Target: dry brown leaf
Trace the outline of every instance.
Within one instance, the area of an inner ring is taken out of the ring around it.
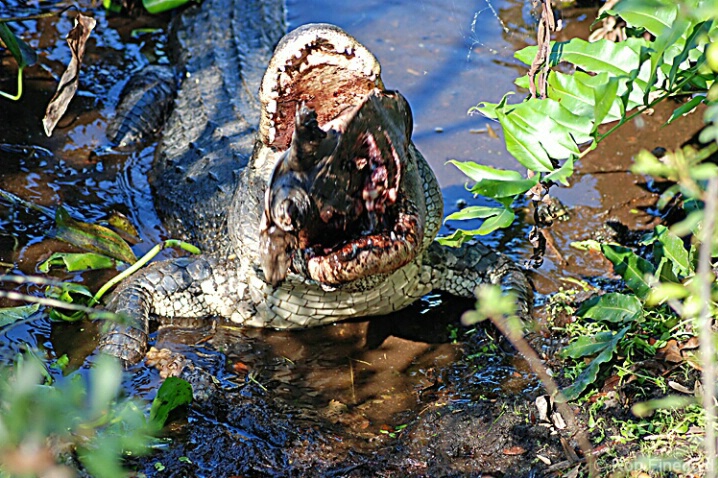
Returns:
[[[520,455],[525,453],[526,451],[523,447],[517,446],[512,446],[514,447],[507,448],[502,451],[503,454],[509,456],[515,456]]]
[[[681,348],[685,350],[696,349],[700,346],[700,341],[699,337],[695,336],[693,336],[684,342]]]
[[[671,339],[667,341],[665,346],[657,350],[657,357],[669,362],[676,363],[680,363],[684,361],[683,357],[680,350],[681,348],[678,343],[675,339]]]
[[[684,394],[693,395],[694,391],[677,382],[670,380],[667,383],[670,388]]]
[[[96,24],[96,19],[79,14],[75,19],[75,24],[71,31],[67,34],[67,41],[71,51],[72,57],[68,66],[61,78],[56,92],[47,107],[45,116],[42,121],[45,132],[47,136],[51,135],[59,120],[65,112],[69,103],[74,96],[78,86],[80,68],[84,54],[86,42],[92,30]]]

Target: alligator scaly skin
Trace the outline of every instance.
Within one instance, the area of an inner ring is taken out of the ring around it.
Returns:
[[[435,289],[470,298],[476,286],[483,283],[499,284],[518,293],[520,316],[529,317],[532,303],[531,287],[521,270],[506,257],[481,245],[450,249],[433,242],[443,215],[443,204],[436,178],[423,157],[411,144],[405,167],[408,191],[425,217],[425,233],[416,258],[393,272],[370,276],[339,287],[326,287],[291,272],[285,281],[275,287],[265,282],[259,265],[258,238],[265,189],[277,157],[272,148],[265,146],[266,136],[256,135],[261,113],[257,91],[272,50],[284,31],[284,10],[280,1],[205,0],[202,6],[188,9],[175,25],[179,48],[178,67],[185,72],[172,115],[165,129],[152,177],[158,208],[172,234],[199,244],[205,254],[157,262],[120,284],[107,307],[129,319],[124,325],[114,325],[101,339],[100,350],[136,363],[146,352],[149,316],[182,317],[219,316],[244,325],[280,328],[294,328],[320,325],[354,317],[385,314],[402,308]]]
[[[252,154],[256,138],[260,108],[258,88],[275,46],[285,32],[284,7],[281,0],[209,0],[201,6],[188,9],[171,25],[171,43],[175,64],[182,78],[174,109],[165,128],[151,176],[158,211],[172,236],[185,239],[216,256],[230,254],[226,224],[227,213],[237,188],[239,172],[245,168]]]

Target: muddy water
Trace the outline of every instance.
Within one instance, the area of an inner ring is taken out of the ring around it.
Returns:
[[[159,344],[171,343],[221,378],[226,387],[243,387],[250,377],[284,401],[349,430],[356,441],[344,445],[362,447],[386,431],[413,418],[442,387],[443,371],[459,356],[459,346],[452,344],[450,335],[467,303],[432,294],[415,306],[394,316],[291,333],[206,326],[198,330],[161,329],[155,336]],[[67,17],[26,22],[18,31],[40,52],[39,66],[26,70],[26,91],[19,103],[0,100],[0,187],[36,204],[54,208],[63,203],[77,218],[102,222],[112,210],[127,214],[145,240],[134,248],[139,256],[165,234],[155,213],[145,174],[152,160],[153,144],[129,154],[110,151],[104,132],[127,76],[150,62],[165,62],[166,19],[145,17],[131,20],[94,11],[99,24],[88,47],[79,93],[52,138],[45,138],[39,121],[69,54],[62,39],[71,26]],[[386,86],[400,90],[409,100],[415,115],[414,140],[431,163],[444,190],[448,213],[456,209],[458,202],[481,203],[464,190],[464,179],[446,160],[475,160],[495,167],[519,168],[503,149],[498,126],[466,111],[481,100],[498,101],[521,70],[511,53],[531,40],[532,17],[522,1],[437,1],[370,1],[341,5],[328,1],[290,1],[288,19],[291,26],[319,20],[338,24],[368,46],[381,61]],[[568,247],[571,241],[589,238],[608,221],[617,221],[631,229],[650,227],[656,220],[650,206],[656,198],[642,187],[641,180],[626,173],[630,158],[641,146],[673,148],[692,135],[701,120],[680,124],[681,130],[660,126],[668,113],[665,108],[642,116],[581,162],[571,187],[555,192],[571,209],[571,221],[557,224],[551,231],[554,245],[542,267],[533,274],[539,292],[547,294],[561,286],[563,276],[593,280],[611,270],[597,256]],[[0,200],[0,270],[21,274],[35,274],[37,263],[56,250],[69,250],[67,245],[47,238],[53,219]],[[29,321],[0,333],[0,361],[8,362],[27,345],[44,347],[50,357],[68,354],[73,367],[81,367],[96,344],[96,328],[91,324],[52,324],[40,313]],[[528,385],[523,375],[500,360],[462,377],[475,386],[471,396],[517,393]],[[485,239],[520,260],[530,254],[524,236],[528,225],[521,221],[508,231]],[[138,365],[129,386],[134,393],[151,398],[159,380],[155,372]],[[12,60],[4,53],[0,70],[1,89],[14,89]],[[104,272],[57,276],[97,287],[108,277]],[[584,30],[589,13],[578,11],[566,19],[566,28]],[[39,294],[36,288],[21,285],[20,291]],[[17,16],[19,8],[0,14]],[[488,134],[491,127],[500,137]],[[89,10],[89,0],[80,4]]]

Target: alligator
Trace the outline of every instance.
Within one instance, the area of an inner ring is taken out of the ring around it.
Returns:
[[[533,290],[521,269],[506,256],[478,243],[450,249],[435,242],[444,212],[441,191],[431,168],[411,140],[412,116],[409,104],[399,92],[385,89],[378,60],[362,44],[338,27],[326,24],[307,24],[286,34],[284,6],[282,0],[209,0],[187,9],[172,24],[176,68],[181,72],[181,84],[159,143],[150,177],[158,209],[171,235],[197,244],[205,253],[155,262],[118,285],[107,307],[128,319],[112,326],[101,337],[99,349],[133,364],[146,355],[150,317],[220,317],[245,326],[280,328],[311,327],[357,317],[382,315],[401,309],[435,289],[471,299],[478,284],[493,283],[517,294],[520,317],[530,316]]]

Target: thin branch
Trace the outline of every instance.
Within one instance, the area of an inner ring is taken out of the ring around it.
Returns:
[[[555,29],[555,21],[550,0],[542,0],[541,17],[539,20],[537,31],[537,53],[531,65],[529,73],[529,88],[532,97],[543,99],[547,97],[547,79],[550,66],[550,44],[551,34]],[[538,74],[538,92],[536,86],[535,79]]]
[[[716,435],[715,431],[716,419],[715,399],[716,371],[711,312],[711,289],[715,278],[711,271],[711,258],[718,192],[718,177],[713,177],[708,182],[705,204],[705,212],[697,273],[699,280],[699,294],[702,307],[699,318],[700,348],[702,368],[703,395],[702,400],[705,413],[705,433],[704,446],[707,465],[705,478],[716,478]]]
[[[594,451],[584,431],[578,427],[573,413],[557,385],[547,371],[537,353],[520,333],[516,333],[510,326],[503,317],[495,318],[491,315],[489,318],[494,325],[512,344],[525,359],[531,369],[541,381],[550,396],[554,397],[554,402],[558,410],[566,421],[567,425],[578,442],[589,468],[589,476],[594,477],[599,476]]]
[[[112,318],[116,317],[116,314],[109,312],[100,310],[74,303],[70,303],[55,299],[46,297],[39,297],[11,291],[0,290],[0,298],[4,298],[15,301],[19,301],[29,303],[37,303],[44,306],[68,310],[79,311],[84,312],[94,318]]]
[[[79,11],[76,5],[70,5],[65,7],[58,11],[52,12],[47,12],[31,15],[16,17],[6,17],[0,18],[0,23],[16,22],[20,22],[40,19],[54,16],[58,16],[66,11],[71,9]]]
[[[50,208],[36,204],[21,198],[18,196],[2,189],[0,189],[0,198],[5,200],[12,204],[21,206],[27,209],[33,210],[38,212],[54,220],[55,216],[55,211]]]

